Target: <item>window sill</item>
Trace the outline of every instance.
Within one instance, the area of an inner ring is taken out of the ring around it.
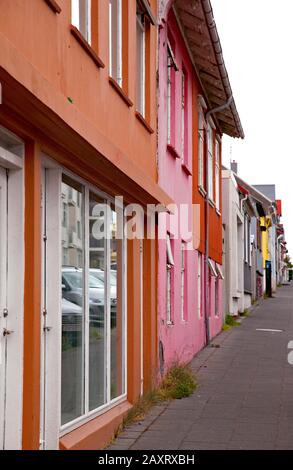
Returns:
[[[174,326],[174,322],[172,321],[167,321],[166,324],[169,328],[170,327]]]
[[[109,77],[109,82],[110,84],[113,88],[119,95],[127,105],[128,107],[132,107],[133,106],[133,102],[132,102],[124,91],[116,81],[110,76]]]
[[[199,193],[205,198],[207,194],[207,193],[204,188],[200,185],[199,184],[198,189]]]
[[[215,204],[209,197],[208,199],[209,205],[213,208],[215,208]]]
[[[175,158],[181,159],[181,157],[175,148],[172,144],[167,144],[167,149],[171,155]]]
[[[218,216],[221,216],[221,211],[220,210],[216,208],[216,212]]]
[[[184,163],[182,163],[182,170],[189,176],[193,175],[192,174],[192,172],[189,168],[188,165],[187,165]]]
[[[47,4],[51,9],[54,13],[60,14],[61,12],[61,8],[55,0],[45,0],[45,1]]]
[[[136,117],[139,121],[145,128],[151,135],[152,133],[153,135],[154,131],[140,112],[136,111],[135,116],[136,114]]]
[[[105,68],[105,65],[90,45],[75,26],[71,25],[70,28],[71,33],[75,38],[81,46],[94,62],[99,68]]]

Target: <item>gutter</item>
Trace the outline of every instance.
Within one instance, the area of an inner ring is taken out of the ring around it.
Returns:
[[[226,95],[226,96],[231,98],[231,103],[230,101],[229,106],[225,106],[221,111],[231,106],[231,111],[233,115],[239,134],[242,139],[245,137],[241,122],[237,111],[229,79],[224,60],[223,56],[222,49],[213,14],[212,6],[211,5],[210,0],[201,0],[203,10],[206,20],[214,50],[219,71]]]

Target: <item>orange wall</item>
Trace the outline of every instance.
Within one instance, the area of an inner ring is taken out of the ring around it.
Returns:
[[[40,397],[40,323],[41,300],[40,251],[41,229],[40,198],[41,185],[40,174],[40,152],[43,151],[60,163],[110,194],[125,194],[138,199],[144,202],[158,202],[166,197],[157,184],[156,151],[156,51],[157,30],[152,26],[148,47],[150,51],[147,90],[150,100],[147,110],[147,123],[155,132],[150,132],[135,115],[135,32],[136,25],[135,4],[134,0],[123,0],[129,22],[126,57],[128,70],[124,92],[134,104],[129,107],[115,89],[109,84],[108,69],[108,37],[107,0],[99,0],[99,23],[96,27],[97,35],[93,41],[100,58],[106,66],[99,69],[70,31],[70,0],[58,0],[61,10],[61,14],[55,14],[44,0],[14,0],[1,2],[0,29],[0,77],[3,93],[3,104],[0,108],[0,123],[23,138],[26,143],[25,167],[26,173],[25,201],[26,205],[26,235],[25,283],[26,287],[24,321],[24,383],[23,446],[27,449],[39,449]],[[117,407],[82,429],[83,441],[78,431],[62,438],[61,448],[80,448],[86,445],[104,445],[119,423],[132,402],[137,398],[140,392],[140,344],[139,245],[129,242],[128,285],[128,403],[122,408]],[[156,275],[157,246],[155,241],[146,242],[144,253],[144,277],[146,293],[144,300],[144,368],[146,389],[151,387],[157,360],[156,328],[157,324]],[[156,12],[156,0],[151,0],[152,10]],[[73,105],[68,101],[67,96],[73,100]],[[132,289],[135,282],[137,289]]]
[[[56,14],[50,9],[45,0],[15,0],[1,2],[0,29],[0,51],[3,36],[7,38],[12,49],[9,58],[9,72],[13,71],[13,48],[52,86],[48,100],[50,108],[54,110],[57,97],[64,96],[64,107],[73,106],[96,128],[153,179],[157,179],[156,160],[156,52],[157,31],[155,27],[150,27],[150,51],[148,80],[147,85],[150,102],[148,123],[154,131],[152,135],[135,116],[136,50],[135,32],[136,28],[135,1],[123,0],[128,10],[128,50],[124,52],[124,73],[126,93],[134,105],[130,108],[109,83],[108,12],[108,1],[98,1],[98,14],[93,43],[96,51],[106,68],[99,68],[70,32],[71,14],[71,0],[56,0],[61,8],[61,14]],[[35,76],[28,88],[36,95],[43,92],[41,83]],[[15,78],[25,85],[25,71],[15,70]],[[88,136],[87,127],[83,126],[81,133],[86,140]],[[153,12],[157,11],[156,0],[150,0]],[[73,105],[67,101],[67,96],[73,100]]]
[[[198,115],[197,111],[198,107],[198,95],[204,95],[196,78],[193,82],[193,124],[194,128],[193,151],[193,185],[194,189],[193,196],[193,204],[200,204],[200,242],[199,251],[204,254],[206,250],[206,207],[205,198],[199,190],[198,183],[198,174],[199,170],[198,165],[198,141],[197,137],[198,125]],[[221,213],[222,209],[222,181],[220,177],[220,215],[216,210],[216,209],[209,204],[208,208],[209,214],[209,257],[211,258],[220,264],[222,264],[222,217]],[[214,162],[214,195],[215,193],[215,160]],[[205,151],[204,162],[204,168],[206,168],[206,162],[207,156]],[[221,153],[222,149],[220,145],[220,169],[221,167],[221,162],[222,158]],[[204,173],[204,181],[206,181],[206,176]]]

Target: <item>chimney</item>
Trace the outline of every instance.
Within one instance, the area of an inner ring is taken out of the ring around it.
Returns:
[[[234,159],[231,163],[230,161],[231,169],[236,175],[238,172],[238,165],[236,161]]]

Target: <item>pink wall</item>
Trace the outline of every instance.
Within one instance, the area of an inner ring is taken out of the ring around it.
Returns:
[[[188,54],[174,15],[172,11],[168,14],[168,23],[162,23],[160,30],[159,55],[158,136],[158,156],[159,184],[173,199],[177,205],[184,203],[192,206],[192,166],[193,153],[192,136],[197,136],[197,131],[193,128],[192,117],[192,107],[194,100],[192,94],[192,80],[196,80]],[[202,303],[202,309],[199,315],[198,306],[198,265],[199,253],[195,250],[186,251],[186,266],[187,270],[185,292],[187,315],[186,321],[182,321],[181,306],[181,238],[173,240],[172,244],[174,248],[173,256],[175,261],[171,295],[172,313],[172,324],[167,324],[167,267],[166,240],[159,240],[158,298],[159,332],[159,340],[163,346],[164,366],[165,371],[174,361],[189,362],[197,352],[204,347],[206,338],[204,312],[204,256],[202,256]],[[175,72],[177,93],[175,99],[172,143],[177,155],[168,149],[167,144],[167,38],[167,25],[175,41],[175,56],[179,71]],[[181,91],[182,63],[188,79],[187,107],[188,123],[188,151],[186,165],[181,157]],[[219,317],[212,310],[210,320],[210,327],[211,335],[215,336],[221,329],[222,325],[221,296],[221,281],[219,281]],[[212,306],[215,302],[215,279],[212,277],[210,300]],[[188,227],[192,227],[191,209]]]

